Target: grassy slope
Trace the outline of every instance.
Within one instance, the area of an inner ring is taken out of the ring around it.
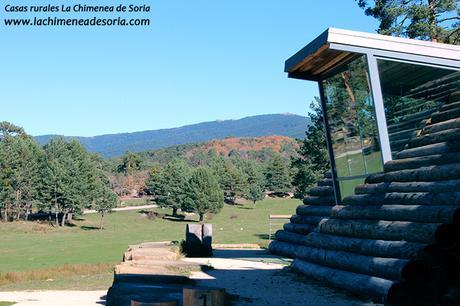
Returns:
[[[0,224],[0,273],[12,271],[24,271],[61,266],[65,264],[75,264],[119,262],[128,245],[148,241],[183,240],[186,221],[150,220],[135,211],[113,213],[106,217],[104,230],[95,229],[99,224],[99,214],[85,215],[83,220],[75,221],[75,226],[62,229],[55,229],[46,225],[22,222],[23,223]],[[268,214],[293,214],[300,201],[296,200],[268,199],[253,208],[251,204],[242,206],[225,206],[221,213],[212,217],[208,222],[212,223],[214,228],[214,243],[257,243],[263,245],[267,245],[268,219]],[[170,211],[157,209],[162,212]]]

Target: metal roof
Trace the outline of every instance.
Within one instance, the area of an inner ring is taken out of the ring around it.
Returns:
[[[329,28],[297,53],[286,61],[285,66],[285,71],[288,72],[290,77],[311,80],[318,80],[320,76],[334,68],[356,56],[356,54],[371,53],[375,55],[385,56],[395,58],[407,59],[413,57],[420,62],[432,63],[434,61],[441,62],[445,62],[455,67],[460,67],[460,46],[382,35],[333,28]]]

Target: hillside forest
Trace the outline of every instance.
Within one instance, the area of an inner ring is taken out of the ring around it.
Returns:
[[[301,140],[282,136],[244,137],[232,137],[200,143],[185,144],[156,150],[137,153],[126,152],[120,157],[105,159],[98,154],[88,152],[78,140],[71,140],[60,137],[54,138],[42,146],[22,128],[8,122],[0,122],[0,217],[4,222],[20,220],[41,220],[56,226],[63,226],[87,209],[93,209],[100,213],[102,229],[104,216],[118,204],[120,198],[144,197],[158,206],[172,208],[173,217],[178,216],[178,212],[195,212],[202,222],[207,213],[218,213],[225,204],[234,205],[243,200],[255,203],[267,196],[282,197],[290,196],[303,197],[306,191],[328,168],[321,114],[316,104],[312,104],[313,110],[305,124],[307,131],[305,139]]]

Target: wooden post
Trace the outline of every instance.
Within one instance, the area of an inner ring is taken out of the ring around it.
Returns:
[[[221,288],[208,288],[202,287],[204,288],[183,288],[183,306],[225,306],[225,289]]]

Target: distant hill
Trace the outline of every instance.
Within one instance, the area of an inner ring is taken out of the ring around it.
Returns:
[[[229,137],[253,137],[275,135],[285,136],[293,138],[304,138],[306,127],[310,122],[309,118],[292,114],[272,114],[270,115],[262,115],[247,117],[236,120],[230,120],[206,122],[174,128],[129,133],[111,134],[89,137],[64,137],[68,139],[78,139],[89,151],[99,153],[105,157],[114,157],[122,155],[126,151],[138,152],[154,150],[184,144],[210,141],[214,139],[223,139]],[[45,144],[59,135],[45,135],[35,137],[40,144]]]

